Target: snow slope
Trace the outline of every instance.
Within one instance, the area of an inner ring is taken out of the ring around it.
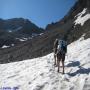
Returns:
[[[87,8],[84,8],[82,12],[78,14],[75,17],[77,17],[77,19],[74,22],[76,26],[77,24],[81,24],[82,27],[87,20],[90,19],[90,13],[86,13],[87,10]],[[84,14],[85,14],[85,15]],[[84,16],[83,16],[84,15]]]
[[[46,55],[46,56],[33,59],[22,61],[12,63],[4,64],[0,64],[0,90],[4,90],[3,88],[9,88],[8,90],[89,90],[90,88],[90,38],[86,40],[85,41],[83,37],[78,40],[74,42],[69,45],[68,46],[68,51],[65,62],[65,72],[64,76],[61,72],[62,72],[62,68],[61,66],[60,73],[57,72],[57,67],[54,67],[53,53]],[[6,90],[8,89],[4,89]]]

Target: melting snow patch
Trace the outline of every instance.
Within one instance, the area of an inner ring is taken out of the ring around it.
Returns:
[[[20,42],[26,41],[29,39],[27,38],[15,38],[20,41],[22,41]]]
[[[2,48],[7,48],[11,46],[9,46],[3,45]]]
[[[41,35],[43,35],[43,33],[38,34]]]
[[[11,44],[11,46],[14,46],[14,44]]]
[[[78,18],[74,21],[75,25],[80,24],[82,25],[80,26],[83,26],[85,22],[89,19],[90,19],[90,14],[89,13],[84,16],[82,15],[85,14],[87,9],[85,7],[82,12],[75,16],[76,17]]]
[[[13,31],[11,30],[7,31],[10,33]]]
[[[22,27],[22,26],[19,27],[15,29],[17,31],[23,28]]]
[[[75,17],[77,17],[81,16],[86,13],[87,8],[84,8],[82,12],[76,15]]]

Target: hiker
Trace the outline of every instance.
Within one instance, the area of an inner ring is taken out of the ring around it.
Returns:
[[[57,57],[56,53],[57,53],[58,41],[58,40],[57,38],[54,42],[54,48],[53,46],[54,56],[54,62],[55,60],[54,65],[57,65],[56,57]]]
[[[62,62],[62,67],[63,67],[63,74],[64,74],[64,61],[65,61],[65,56],[67,52],[67,42],[65,40],[59,40],[59,39],[55,40],[55,42],[57,42],[57,43],[55,43],[56,45],[53,45],[56,46],[56,49],[55,49],[56,51],[54,52],[55,54],[54,54],[55,64],[58,66],[58,72],[59,72],[59,67],[60,67],[60,61]],[[57,61],[57,64],[56,64],[56,61]],[[58,44],[57,44],[58,43]],[[57,59],[57,60],[56,59]]]

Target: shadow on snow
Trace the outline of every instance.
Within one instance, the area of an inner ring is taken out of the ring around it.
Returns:
[[[90,68],[85,68],[81,66],[80,67],[80,62],[78,61],[70,61],[72,62],[65,66],[68,67],[76,67],[80,68],[76,71],[72,73],[73,72],[66,73],[70,76],[76,76],[78,74],[89,74],[90,72]]]

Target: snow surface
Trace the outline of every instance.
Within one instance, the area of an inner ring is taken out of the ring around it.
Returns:
[[[82,12],[76,15],[77,16],[74,16],[78,18],[74,21],[75,25],[80,24],[82,25],[80,26],[83,26],[85,22],[89,19],[90,19],[90,13],[85,14],[87,9],[88,8],[84,8]],[[82,15],[86,14],[85,15],[85,16]]]
[[[41,33],[38,35],[43,35],[45,33]]]
[[[53,53],[51,53],[43,57],[36,58],[34,59],[30,59],[28,60],[11,63],[5,64],[0,64],[0,90],[4,90],[1,88],[7,87],[11,87],[11,89],[9,90],[89,90],[90,88],[90,38],[85,40],[83,39],[85,38],[80,38],[80,39],[74,42],[69,45],[68,46],[68,51],[65,62],[65,74],[62,74],[62,68],[61,66],[60,73],[57,72],[57,67],[54,67],[54,64]],[[17,89],[12,89],[15,87],[17,87]]]
[[[20,42],[26,41],[29,39],[27,38],[15,38],[20,41],[22,41]]]
[[[11,46],[4,45],[0,48],[4,48],[2,49],[6,48],[9,48]],[[15,45],[13,44],[10,45],[13,46]]]
[[[14,30],[18,31],[19,30],[23,28],[24,27],[20,26],[15,29]]]
[[[2,48],[7,48],[11,46],[3,45]]]
[[[39,35],[40,34],[32,33],[32,37],[35,37]]]
[[[7,31],[11,33],[13,31],[11,30]]]

